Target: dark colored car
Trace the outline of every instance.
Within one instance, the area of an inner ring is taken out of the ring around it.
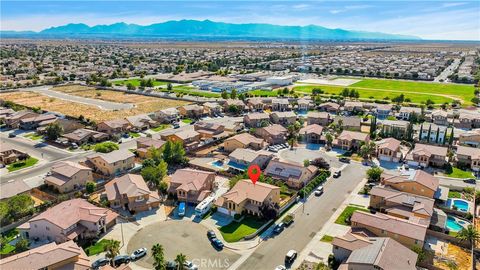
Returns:
[[[472,178],[468,179],[463,180],[463,182],[470,184],[476,184],[476,180]]]
[[[91,267],[93,268],[91,269],[97,269],[103,266],[106,266],[111,261],[105,258],[101,258],[93,262]]]
[[[286,255],[285,259],[285,263],[286,265],[290,265],[294,262],[297,257],[297,252],[294,250],[290,250]]]
[[[178,268],[178,264],[174,261],[168,261],[166,264],[166,270],[177,270]]]
[[[283,223],[280,223],[276,225],[273,230],[273,233],[278,234],[279,234],[284,230],[285,226]]]
[[[174,129],[176,129],[180,128],[180,127],[179,123],[176,122],[172,124]]]
[[[218,249],[223,249],[224,245],[218,238],[215,238],[211,239],[211,242],[214,247]]]
[[[208,232],[207,230],[207,236],[209,240],[211,240],[217,237],[216,236],[216,235],[214,231],[213,230],[209,230]]]
[[[11,138],[17,137],[16,136],[16,134],[12,133],[9,133],[8,137]]]
[[[340,159],[339,157],[339,161],[345,163],[350,163],[350,159],[345,157],[341,157]]]
[[[118,255],[120,256],[116,256],[113,260],[113,266],[116,267],[120,266],[122,264],[128,264],[131,260],[130,256],[126,255]]]
[[[334,171],[333,178],[337,178],[341,176],[341,171],[336,171],[335,173]]]

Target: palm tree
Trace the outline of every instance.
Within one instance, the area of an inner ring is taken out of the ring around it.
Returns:
[[[359,153],[364,159],[368,159],[374,154],[375,150],[375,146],[376,146],[374,142],[369,142],[364,144],[360,147],[360,151]]]
[[[462,241],[467,241],[470,243],[471,249],[471,254],[473,258],[473,251],[475,242],[479,240],[480,238],[480,232],[477,231],[473,225],[469,225],[465,228],[463,228],[457,233],[456,237]],[[474,269],[474,259],[472,262],[472,269]]]
[[[105,248],[106,252],[107,250],[106,257],[112,259],[116,257],[119,253],[120,247],[120,241],[112,239],[107,239],[106,241]]]
[[[166,268],[164,254],[164,250],[163,246],[157,243],[158,244],[153,245],[151,249],[153,258],[154,260],[153,266],[155,267],[155,270],[165,270]]]
[[[176,256],[175,261],[178,265],[178,270],[184,270],[184,264],[186,261],[186,255],[185,255],[181,253]]]
[[[331,149],[333,140],[333,138],[332,134],[328,133],[325,136],[326,138],[328,149]]]

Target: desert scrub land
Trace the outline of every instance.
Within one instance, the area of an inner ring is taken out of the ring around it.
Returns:
[[[44,110],[55,112],[73,117],[78,117],[82,115],[86,118],[99,122],[107,120],[117,119],[140,114],[152,112],[167,108],[181,106],[187,104],[187,102],[146,96],[134,94],[130,94],[118,91],[98,90],[92,87],[74,85],[72,86],[64,86],[52,88],[52,90],[67,93],[71,95],[122,103],[132,103],[136,106],[131,109],[112,111],[103,110],[95,106],[88,105],[45,96],[41,94],[32,92],[12,92],[0,94],[0,99],[11,101],[15,103],[29,107],[38,107]]]

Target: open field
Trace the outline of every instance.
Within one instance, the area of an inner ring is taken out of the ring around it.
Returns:
[[[121,86],[125,86],[129,83],[130,83],[134,86],[139,88],[141,79],[125,79],[127,80],[123,80],[113,81],[114,86],[115,85]],[[167,82],[154,80],[153,83],[154,87],[157,86],[167,85],[169,83]]]
[[[167,108],[185,105],[187,102],[126,93],[118,91],[100,90],[93,89],[95,88],[76,85],[71,86],[66,86],[56,87],[51,90],[67,93],[71,95],[122,103],[133,103],[135,106],[131,109],[112,111],[106,111],[94,106],[71,102],[65,100],[49,97],[33,92],[12,92],[0,94],[0,99],[8,100],[28,107],[39,107],[44,110],[51,111],[74,117],[78,117],[82,115],[86,118],[91,119],[97,122],[114,119],[122,118],[139,114],[152,112]]]
[[[464,106],[471,105],[471,100],[474,96],[474,89],[473,85],[448,84],[437,83],[419,82],[394,80],[372,79],[365,79],[349,86],[348,88],[358,90],[360,94],[360,98],[371,98],[383,100],[386,96],[391,99],[403,93],[405,97],[410,99],[414,103],[422,103],[429,99],[438,104],[446,102],[450,102],[456,99],[461,101]],[[321,88],[325,93],[334,94],[339,94],[345,87],[341,86],[323,85],[302,85],[300,86],[295,86],[294,90],[298,92],[311,93],[313,88]]]

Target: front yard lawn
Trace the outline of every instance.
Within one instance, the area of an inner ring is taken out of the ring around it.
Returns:
[[[133,138],[141,137],[140,136],[140,134],[136,132],[129,132],[129,136]]]
[[[369,212],[369,210],[365,208],[350,205],[345,208],[345,209],[336,220],[335,222],[336,224],[345,225],[349,225],[346,220],[348,218],[350,218],[354,211],[358,210],[360,211]]]
[[[32,140],[39,140],[43,138],[43,135],[35,133],[31,133],[24,136],[24,137],[28,138]]]
[[[162,131],[160,130],[166,129],[171,127],[171,125],[167,124],[163,124],[159,126],[151,129],[152,131],[157,132]]]
[[[3,255],[12,253],[15,249],[15,246],[9,244],[5,244],[1,250],[0,249],[0,254],[2,254]]]
[[[182,119],[182,122],[188,124],[192,123],[193,120],[188,118],[184,118],[186,119]]]
[[[333,236],[328,235],[324,235],[320,240],[320,241],[330,243],[333,241]]]
[[[100,253],[104,251],[105,251],[105,246],[107,243],[108,242],[104,239],[97,242],[93,245],[89,246],[90,247],[85,248],[85,251],[88,256],[92,256]]]
[[[461,198],[461,192],[455,191],[449,191],[448,196],[448,198]]]
[[[455,167],[452,167],[451,171],[447,171],[445,175],[449,177],[456,178],[472,178],[473,176],[473,174],[471,172],[465,171]]]
[[[19,170],[25,168],[30,167],[34,165],[38,162],[38,159],[31,157],[30,157],[25,160],[19,161],[17,161],[7,166],[7,170],[10,172]]]
[[[225,241],[230,242],[235,242],[240,241],[244,237],[253,233],[259,229],[265,222],[250,216],[246,216],[243,220],[239,222],[233,221],[227,225],[220,227],[220,231]]]

